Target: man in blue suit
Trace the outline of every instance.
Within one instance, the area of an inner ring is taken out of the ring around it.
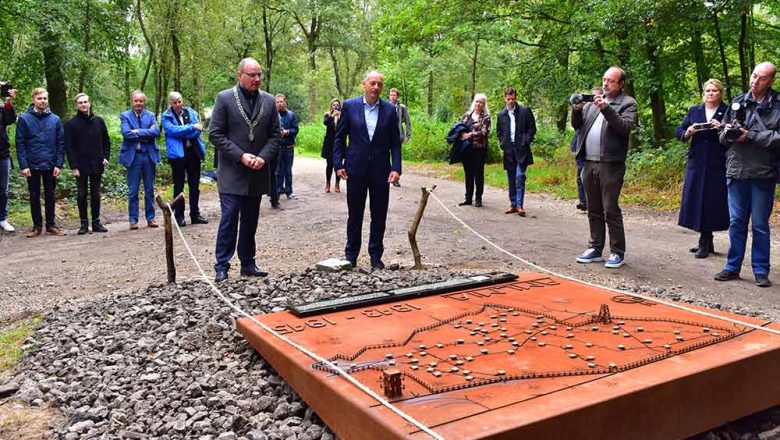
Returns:
[[[347,239],[345,250],[345,256],[355,267],[360,250],[363,216],[367,197],[370,193],[370,208],[371,220],[368,250],[372,269],[383,269],[382,255],[384,250],[383,243],[389,199],[389,184],[398,182],[401,174],[401,142],[398,124],[398,117],[393,105],[379,98],[383,87],[383,76],[377,71],[373,70],[366,74],[363,81],[364,96],[345,100],[336,130],[333,155],[334,166],[339,177],[347,181],[347,202],[348,206]]]
[[[160,133],[154,113],[145,109],[146,95],[141,91],[134,91],[131,96],[132,108],[120,114],[120,118],[123,141],[119,156],[119,162],[127,168],[128,198],[128,214],[131,230],[138,230],[138,217],[139,203],[138,196],[141,179],[143,179],[144,185],[145,216],[148,227],[154,228],[158,227],[155,217],[154,187],[156,171],[156,166],[160,161],[159,149],[155,142]]]

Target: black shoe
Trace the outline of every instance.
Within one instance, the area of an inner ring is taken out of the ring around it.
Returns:
[[[284,210],[284,208],[282,208],[279,202],[272,202],[271,207],[272,205],[272,209],[277,210]]]
[[[385,269],[385,264],[380,260],[382,259],[372,259],[371,262],[371,268],[374,270],[381,270]]]
[[[393,182],[392,185],[395,187],[399,187],[401,186],[399,182],[395,181],[397,182]]]
[[[207,219],[200,215],[195,215],[197,216],[191,216],[191,224],[195,225],[196,224],[207,224],[209,223]]]
[[[186,226],[186,223],[184,219],[182,218],[176,218],[175,220],[177,224],[179,227],[183,227]]]
[[[769,280],[767,275],[763,274],[756,274],[755,277],[755,284],[760,287],[771,287],[773,283]]]
[[[467,199],[462,202],[459,203],[458,206],[465,206],[472,205],[472,201],[469,199]]]
[[[95,232],[100,233],[104,233],[108,232],[108,229],[98,221],[93,221],[92,226],[92,231]]]
[[[256,265],[251,265],[253,266],[242,267],[240,273],[242,276],[255,277],[264,277],[268,275],[268,273],[262,270]]]
[[[475,202],[474,206],[478,208],[482,207],[483,205],[481,200],[479,199],[478,198]]]
[[[80,227],[77,232],[78,235],[84,235],[88,233],[89,232],[88,223],[87,221],[81,221],[81,223]]]
[[[228,279],[228,274],[227,270],[217,270],[215,276],[215,281],[216,283],[220,283]]]
[[[690,247],[689,252],[693,253],[697,253],[699,251],[699,247],[698,246],[696,247],[691,248]]]
[[[715,275],[714,279],[718,281],[728,281],[733,280],[740,279],[740,274],[737,272],[733,272],[725,269]]]
[[[576,205],[576,209],[583,211],[587,211],[587,206],[585,204],[581,203],[577,203]]]

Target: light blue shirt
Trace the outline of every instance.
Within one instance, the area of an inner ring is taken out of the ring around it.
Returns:
[[[379,107],[378,107],[380,100],[378,100],[372,107],[366,100],[364,95],[363,97],[363,102],[366,125],[370,141],[372,140],[377,125],[378,119]]]

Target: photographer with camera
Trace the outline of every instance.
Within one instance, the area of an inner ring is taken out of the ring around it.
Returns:
[[[603,95],[594,96],[593,102],[580,101],[573,105],[572,114],[572,126],[579,133],[575,157],[585,159],[582,178],[586,194],[590,235],[589,248],[575,259],[580,263],[588,263],[604,261],[602,254],[605,243],[606,227],[609,226],[610,254],[604,266],[608,268],[618,268],[624,265],[625,245],[625,235],[622,214],[618,201],[623,184],[630,132],[637,123],[637,103],[633,98],[624,94],[623,89],[626,77],[625,71],[614,65],[605,72],[602,79]]]
[[[696,258],[706,258],[710,252],[714,252],[713,239],[713,231],[727,230],[729,223],[726,181],[726,149],[720,145],[718,138],[720,123],[728,107],[722,101],[724,86],[718,79],[710,79],[703,84],[702,104],[691,107],[682,123],[676,130],[676,137],[683,142],[690,142],[687,157],[687,164],[678,223],[680,226],[700,232],[699,244],[691,250]]]
[[[14,232],[15,228],[7,221],[8,212],[7,208],[8,202],[8,191],[10,179],[11,160],[10,153],[10,145],[7,133],[7,127],[15,123],[16,119],[16,113],[12,103],[13,100],[16,96],[16,91],[10,83],[0,81],[0,98],[4,98],[4,105],[0,107],[0,229],[6,232]]]
[[[577,158],[575,154],[576,168],[576,180],[578,192],[578,203],[576,204],[576,208],[581,211],[587,211],[587,201],[584,188],[582,181],[582,171],[584,167],[584,157]],[[592,95],[575,94],[570,98],[570,102],[574,105],[578,104],[581,102],[592,102],[596,95],[600,95],[604,92],[601,86],[592,87]],[[577,128],[570,144],[570,150],[572,153],[576,153],[579,135],[579,129]]]
[[[723,119],[725,126],[719,137],[720,143],[728,148],[727,154],[726,171],[730,220],[729,229],[730,244],[726,263],[722,271],[715,275],[715,280],[724,281],[739,279],[746,246],[748,222],[752,223],[752,241],[751,264],[757,287],[769,287],[773,284],[768,278],[770,263],[770,237],[769,218],[773,207],[775,188],[778,176],[777,168],[778,152],[780,148],[780,94],[771,88],[776,76],[776,68],[772,63],[764,62],[756,66],[751,76],[749,92],[737,97]]]

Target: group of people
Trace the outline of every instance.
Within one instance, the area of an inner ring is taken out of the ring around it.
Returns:
[[[756,285],[769,288],[772,284],[768,277],[770,266],[770,233],[769,218],[773,208],[776,183],[780,177],[780,94],[772,88],[776,75],[776,67],[772,63],[762,62],[755,67],[751,75],[749,91],[735,98],[730,107],[723,103],[723,85],[718,79],[709,79],[704,85],[702,104],[690,108],[684,120],[676,132],[679,140],[690,143],[679,224],[700,233],[698,244],[691,250],[696,258],[705,258],[714,251],[713,232],[728,229],[729,245],[726,262],[722,270],[715,275],[715,280],[724,281],[739,279],[745,253],[749,223],[752,231],[751,265]]]
[[[507,174],[508,192],[510,206],[506,209],[505,214],[517,214],[525,218],[524,199],[527,167],[533,164],[533,156],[531,146],[537,130],[534,116],[531,109],[517,103],[517,91],[509,86],[504,92],[505,107],[498,113],[497,130],[499,146],[503,152],[503,165]],[[465,178],[465,198],[458,206],[472,205],[478,208],[483,206],[482,198],[484,189],[484,168],[487,156],[488,140],[491,128],[491,118],[486,96],[480,93],[475,95],[469,109],[451,130],[447,138],[453,145],[453,152],[457,152],[455,161],[462,161]]]
[[[705,258],[714,251],[713,232],[728,229],[730,242],[726,264],[714,278],[722,282],[739,278],[750,223],[753,227],[752,266],[757,286],[769,287],[769,217],[772,210],[780,156],[780,94],[772,89],[777,69],[772,63],[757,64],[750,80],[750,91],[737,97],[730,108],[723,103],[723,85],[715,78],[704,83],[702,104],[690,108],[676,136],[690,144],[679,224],[700,233],[698,244],[691,250],[696,258]],[[216,243],[215,281],[227,280],[231,257],[237,252],[243,276],[266,276],[255,260],[255,238],[262,195],[269,195],[273,207],[279,209],[279,194],[293,198],[292,167],[298,122],[282,94],[272,96],[260,90],[263,69],[254,58],[245,58],[238,64],[236,85],[217,94],[208,134],[219,158],[217,167],[221,214]],[[335,193],[346,181],[348,213],[345,258],[356,266],[362,243],[362,225],[367,197],[371,214],[368,250],[372,269],[383,269],[383,243],[389,199],[389,184],[398,185],[401,174],[401,146],[412,136],[408,109],[398,101],[398,90],[391,89],[389,102],[379,99],[384,85],[382,73],[369,71],[362,82],[364,95],[341,102],[334,98],[322,121],[326,128],[321,154],[326,160],[325,192],[331,192],[331,178],[335,171]],[[623,91],[627,73],[615,65],[604,73],[601,87],[594,88],[591,101],[572,104],[571,122],[576,134],[570,146],[577,160],[579,208],[587,211],[590,233],[588,248],[575,258],[578,263],[603,262],[607,268],[619,268],[625,264],[626,240],[619,198],[623,185],[630,134],[637,122],[637,102]],[[78,184],[79,234],[107,231],[100,221],[100,179],[110,155],[110,141],[104,121],[93,113],[88,96],[80,92],[75,98],[77,113],[65,125],[48,109],[48,94],[40,87],[32,92],[33,102],[17,121],[17,151],[21,172],[27,177],[33,226],[26,236],[35,237],[44,232],[39,193],[43,182],[46,233],[64,235],[54,222],[54,186],[66,156]],[[144,182],[146,226],[155,228],[154,183],[160,152],[155,141],[161,134],[154,114],[145,109],[146,96],[140,90],[132,93],[132,108],[120,115],[123,140],[118,161],[127,168],[129,229],[138,229],[140,181]],[[206,147],[199,137],[204,129],[196,111],[183,105],[181,93],[172,92],[161,118],[176,194],[189,187],[190,223],[208,223],[199,210],[199,180]],[[504,107],[498,114],[496,130],[508,184],[509,206],[504,213],[525,216],[524,199],[527,167],[533,163],[532,146],[537,128],[532,110],[518,103],[516,89],[504,89]],[[465,198],[459,205],[481,207],[484,185],[484,167],[492,121],[485,94],[476,94],[470,107],[447,136],[465,172]],[[7,220],[7,192],[10,157],[5,127],[16,122],[13,89],[0,110],[0,228],[13,231]],[[174,212],[178,225],[185,226],[183,206]],[[604,260],[607,231],[609,235],[609,256]],[[91,223],[88,216],[87,199],[90,193]]]

